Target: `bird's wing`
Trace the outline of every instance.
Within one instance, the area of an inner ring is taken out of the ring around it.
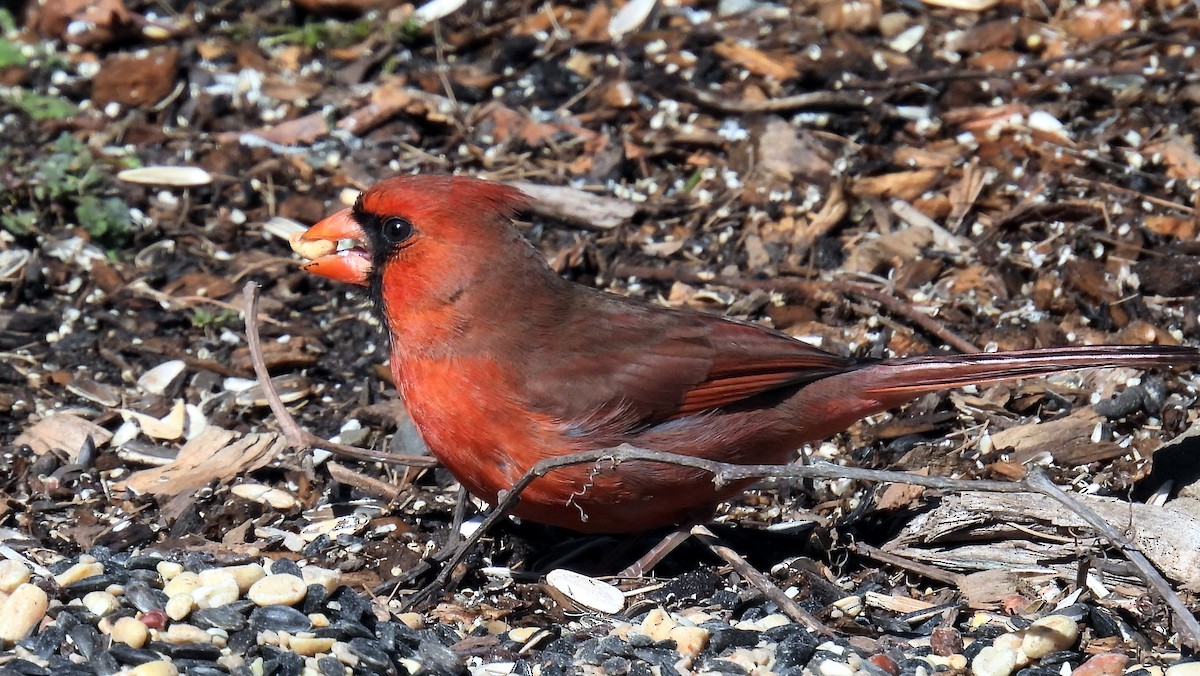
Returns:
[[[856,361],[821,350],[761,326],[731,321],[702,313],[676,311],[607,294],[587,295],[587,302],[576,302],[570,312],[581,312],[580,322],[562,321],[542,339],[531,337],[539,346],[529,352],[529,375],[524,388],[535,408],[561,420],[610,424],[618,417],[624,426],[638,427],[729,406],[779,388],[800,384],[851,368]],[[565,334],[563,327],[588,326],[588,335]]]

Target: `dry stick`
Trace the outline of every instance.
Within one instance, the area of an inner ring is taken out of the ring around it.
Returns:
[[[749,582],[782,610],[790,618],[817,633],[826,636],[834,636],[834,631],[802,608],[765,575],[753,567],[739,554],[723,542],[705,526],[697,525],[691,529],[691,534],[718,556],[729,564]]]
[[[754,101],[727,98],[699,89],[688,88],[681,90],[700,104],[720,112],[740,114],[790,112],[803,109],[850,108],[869,108],[882,111],[895,116],[895,108],[883,102],[881,97],[860,92],[842,91],[818,91],[777,98]]]
[[[984,480],[962,480],[916,475],[904,472],[846,467],[824,462],[807,465],[740,465],[684,455],[647,450],[624,444],[616,448],[594,450],[542,460],[529,469],[509,490],[500,492],[495,506],[477,529],[456,550],[445,557],[442,569],[434,581],[405,600],[405,606],[411,608],[423,602],[447,583],[453,571],[465,558],[471,548],[517,505],[521,492],[532,482],[556,469],[569,466],[604,461],[614,466],[627,461],[649,461],[699,469],[712,475],[714,484],[719,487],[734,481],[767,477],[784,478],[802,478],[847,479],[908,484],[946,490],[976,490],[1000,492],[1028,492],[1028,488],[1015,483]],[[431,567],[423,563],[405,575],[376,587],[376,593],[395,593],[401,585],[427,571]]]
[[[953,332],[930,316],[916,310],[912,304],[899,298],[894,297],[862,284],[834,281],[833,287],[853,294],[862,296],[877,303],[893,313],[900,315],[941,340],[948,345],[963,353],[980,353],[981,349]]]
[[[1181,640],[1195,648],[1200,648],[1200,623],[1149,560],[1132,541],[1098,514],[1054,484],[1040,468],[1032,467],[1023,483],[1031,490],[1038,492],[1058,502],[1085,521],[1098,533],[1123,552],[1128,561],[1137,569],[1147,584],[1163,598],[1174,614]]]
[[[274,387],[263,356],[257,316],[258,295],[259,285],[251,280],[244,287],[243,293],[245,304],[245,329],[251,359],[259,384],[282,431],[290,446],[299,450],[308,450],[315,447],[322,448],[340,456],[371,462],[380,462],[421,467],[436,467],[437,461],[427,456],[401,455],[363,449],[323,439],[302,429],[287,410]]]
[[[356,488],[367,495],[384,499],[388,501],[394,501],[399,498],[403,491],[392,483],[367,476],[341,464],[331,461],[325,465],[330,473],[330,477],[339,483]]]
[[[893,566],[902,570],[906,570],[932,580],[958,586],[962,583],[963,575],[946,571],[942,569],[894,554],[860,541],[855,541],[849,545],[850,551],[870,559]]]

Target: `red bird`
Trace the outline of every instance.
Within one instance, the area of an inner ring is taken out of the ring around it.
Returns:
[[[773,330],[698,312],[667,308],[577,285],[556,275],[511,222],[528,197],[512,187],[465,177],[410,175],[385,180],[365,191],[354,206],[322,220],[304,234],[296,248],[313,260],[304,267],[313,274],[368,287],[390,335],[391,371],[413,421],[433,453],[472,494],[492,503],[540,459],[628,444],[638,447],[741,464],[788,463],[801,445],[831,436],[864,417],[894,408],[926,392],[1085,367],[1193,364],[1200,362],[1200,350],[1175,346],[1121,346],[1069,347],[967,355],[934,355],[881,360],[860,360],[829,353]],[[602,471],[588,464],[563,468],[533,482],[522,494],[514,514],[530,520],[587,532],[637,532],[709,517],[716,503],[741,492],[747,482],[716,488],[706,472],[667,464],[630,461]],[[357,240],[358,246],[334,251],[339,240]]]

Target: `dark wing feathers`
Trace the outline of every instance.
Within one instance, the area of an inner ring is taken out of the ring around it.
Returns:
[[[726,406],[778,388],[805,383],[853,367],[853,359],[834,355],[765,328],[695,312],[668,311],[660,307],[608,294],[586,293],[576,297],[570,311],[585,313],[587,321],[575,323],[559,318],[560,325],[591,326],[598,332],[588,336],[563,336],[561,332],[548,331],[553,338],[531,352],[531,376],[524,386],[536,409],[570,423],[619,424],[633,429]],[[537,358],[537,351],[556,351],[555,358]]]

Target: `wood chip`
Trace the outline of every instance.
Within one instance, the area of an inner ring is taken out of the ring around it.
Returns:
[[[637,207],[634,203],[614,198],[596,195],[565,186],[553,186],[537,184],[521,181],[513,181],[508,184],[518,188],[532,199],[529,209],[538,214],[548,218],[565,220],[581,227],[599,230],[608,230],[626,223],[637,213]]]
[[[113,435],[103,427],[70,413],[51,413],[18,436],[14,442],[17,445],[25,444],[30,446],[36,455],[41,455],[53,449],[65,451],[73,463],[89,434],[97,446],[107,443]]]
[[[281,435],[270,433],[249,434],[240,436],[232,431],[210,426],[183,446],[174,461],[161,467],[139,471],[117,485],[118,490],[129,489],[141,494],[172,496],[191,492],[215,480],[225,482],[266,465],[287,446]]]

